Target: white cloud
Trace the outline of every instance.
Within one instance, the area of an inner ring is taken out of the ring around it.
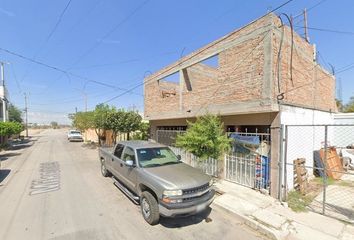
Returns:
[[[0,13],[1,13],[8,16],[9,17],[15,17],[15,13],[12,12],[4,9],[2,8],[0,8]]]
[[[55,121],[59,123],[60,124],[70,124],[71,122],[69,118],[68,119],[68,114],[64,113],[44,112],[33,112],[29,111],[28,114],[28,122],[31,123],[46,124],[50,124],[50,122]]]

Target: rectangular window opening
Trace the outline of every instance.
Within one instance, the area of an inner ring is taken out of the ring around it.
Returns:
[[[206,65],[210,67],[217,68],[219,67],[219,59],[218,55],[219,54],[215,55],[200,62],[201,63]]]
[[[160,80],[162,81],[174,83],[179,84],[180,76],[179,71],[178,71]]]

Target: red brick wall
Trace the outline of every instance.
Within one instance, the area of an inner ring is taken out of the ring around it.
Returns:
[[[187,91],[186,87],[183,88],[183,109],[187,110],[194,107],[195,108],[202,107],[211,102],[218,104],[228,104],[234,102],[246,101],[250,100],[261,99],[262,84],[263,78],[263,43],[264,35],[255,35],[253,38],[241,44],[228,49],[222,52],[218,55],[219,67],[215,68],[202,64],[196,64],[186,69],[192,86],[192,91]],[[176,96],[162,98],[160,93],[162,80],[156,81],[151,79],[157,78],[160,73],[171,67],[175,67],[182,61],[189,58],[186,56],[179,61],[146,78],[145,91],[145,116],[149,117],[149,115],[167,112],[176,111],[179,109],[179,88],[175,84],[176,92]],[[220,42],[216,41],[196,51],[189,56],[197,54],[208,54],[212,51],[221,46],[229,43],[266,25],[270,25],[270,18],[263,18],[248,26],[225,37]],[[169,87],[173,88],[171,84]]]
[[[185,85],[183,88],[182,101],[183,112],[190,109],[206,108],[210,104],[236,104],[242,104],[246,102],[268,99],[272,99],[276,103],[278,93],[277,74],[276,64],[280,40],[279,28],[280,22],[276,16],[271,14],[206,46],[153,74],[145,79],[145,115],[148,119],[152,115],[158,116],[159,113],[167,113],[178,112],[180,108],[179,86],[175,83],[167,83],[161,80],[157,81],[160,75],[172,68],[177,68],[185,61],[189,61],[201,55],[208,56],[219,48],[225,46],[246,36],[251,37],[240,44],[225,48],[218,55],[219,64],[216,68],[201,64],[197,64],[187,68],[188,77],[191,83],[192,91],[188,91]],[[334,79],[320,67],[313,64],[313,46],[294,33],[294,45],[296,49],[293,53],[293,79],[290,81],[290,29],[286,27],[282,51],[280,91],[285,92],[283,102],[289,104],[329,111],[336,111],[334,91],[335,87]],[[270,73],[270,96],[261,95],[267,86],[266,82],[265,63],[266,44],[265,39],[270,39],[269,44],[271,56],[266,56],[272,61]],[[161,88],[175,89],[176,95],[163,98],[161,94]],[[266,28],[268,26],[274,26],[271,32],[254,34],[255,32]]]
[[[335,111],[337,110],[335,102],[335,81],[334,77],[321,67],[314,59],[314,46],[308,43],[302,38],[298,34],[294,34],[294,38],[292,64],[292,80],[291,82],[290,68],[291,46],[291,32],[289,27],[286,27],[284,33],[284,39],[282,47],[281,65],[280,90],[285,93],[282,102],[287,104],[291,104],[327,111]],[[281,38],[281,28],[278,28],[280,34],[273,34],[273,89],[273,96],[276,100],[278,93],[278,69],[277,71],[278,54]],[[280,22],[276,18],[276,26],[280,26]]]

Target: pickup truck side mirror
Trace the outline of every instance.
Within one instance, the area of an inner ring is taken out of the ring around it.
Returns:
[[[177,155],[177,158],[180,162],[181,160],[181,155]]]
[[[134,161],[132,160],[126,160],[125,163],[125,165],[129,167],[133,167],[134,165]]]

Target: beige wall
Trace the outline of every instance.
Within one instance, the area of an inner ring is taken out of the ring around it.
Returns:
[[[98,138],[96,133],[94,129],[87,129],[83,134],[85,142],[86,141],[98,142]],[[106,143],[104,144],[111,145],[112,145],[112,132],[110,131],[105,131],[106,141]],[[126,133],[122,133],[117,135],[117,141],[123,141],[127,140],[127,135]],[[133,134],[134,133],[131,133],[131,137]]]

